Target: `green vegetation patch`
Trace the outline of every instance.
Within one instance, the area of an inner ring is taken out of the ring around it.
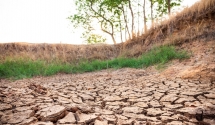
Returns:
[[[140,68],[147,67],[151,65],[160,64],[164,64],[173,59],[184,59],[189,57],[189,56],[186,51],[178,51],[172,46],[160,46],[162,47],[155,48],[148,52],[143,54],[141,57],[137,58],[118,58],[111,60],[101,61],[103,60],[85,61],[80,62],[77,64],[62,63],[56,62],[48,63],[45,61],[34,61],[25,59],[21,59],[7,60],[0,64],[0,78],[10,78],[15,79],[30,78],[34,76],[46,76],[53,75],[59,73],[77,73],[90,72],[105,69],[111,68],[115,68],[115,69],[127,67],[136,68]]]

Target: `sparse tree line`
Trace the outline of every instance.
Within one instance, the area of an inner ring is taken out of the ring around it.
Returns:
[[[155,23],[155,20],[161,19],[165,15],[171,15],[171,10],[175,7],[181,5],[182,0],[75,0],[76,9],[77,13],[69,17],[75,28],[81,27],[86,31],[83,31],[83,37],[86,39],[87,43],[98,43],[105,42],[106,39],[102,37],[102,35],[97,34],[93,33],[94,29],[99,27],[99,29],[110,36],[114,44],[118,43],[117,42],[116,37],[120,38],[122,43],[127,39],[131,39],[136,36],[147,32],[149,25],[153,27]]]

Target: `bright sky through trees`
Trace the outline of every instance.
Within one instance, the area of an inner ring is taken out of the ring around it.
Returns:
[[[80,38],[82,33],[80,29],[73,29],[71,22],[66,18],[75,13],[75,6],[73,0],[0,0],[0,43],[15,42],[19,42],[42,43],[61,43],[82,44],[84,40]],[[200,0],[184,0],[183,6],[189,6]],[[112,43],[112,40],[107,42]]]

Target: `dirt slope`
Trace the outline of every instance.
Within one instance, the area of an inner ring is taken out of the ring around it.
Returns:
[[[179,77],[185,79],[193,79],[201,81],[205,81],[210,82],[215,81],[215,41],[194,41],[196,42],[185,43],[179,48],[185,48],[186,50],[191,52],[191,57],[190,59],[179,62],[180,61],[174,61],[170,64],[167,66],[169,67],[162,72],[161,71],[161,75],[163,75],[167,77]]]

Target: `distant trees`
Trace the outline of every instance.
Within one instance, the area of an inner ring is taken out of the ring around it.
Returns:
[[[83,36],[87,41],[89,43],[93,43],[89,40],[98,41],[94,43],[102,42],[106,42],[104,41],[107,40],[100,35],[96,35],[92,32],[96,29],[95,27],[99,28],[103,33],[108,34],[111,38],[114,44],[118,43],[117,42],[116,38],[121,38],[121,42],[127,39],[127,38],[131,39],[135,33],[143,32],[141,33],[147,32],[148,25],[147,27],[148,21],[150,18],[152,26],[154,25],[154,19],[160,17],[167,14],[171,15],[171,9],[176,6],[179,6],[182,0],[75,0],[75,2],[77,13],[69,17],[75,28],[80,27],[84,28]],[[143,31],[139,31],[141,25]],[[141,6],[142,10],[138,8]]]

